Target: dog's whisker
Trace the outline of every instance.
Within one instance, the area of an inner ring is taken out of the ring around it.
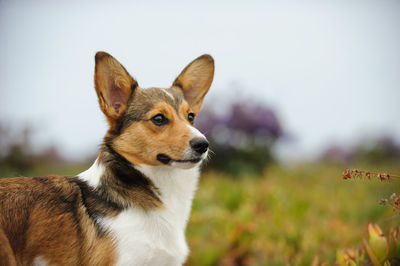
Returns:
[[[0,246],[0,251],[9,262],[33,263],[24,258],[25,249],[35,264],[48,264],[54,261],[61,265],[79,265],[83,261],[92,264],[117,265],[143,265],[144,260],[149,266],[164,263],[171,265],[183,265],[188,255],[188,248],[184,236],[192,202],[199,178],[199,165],[202,159],[207,162],[214,152],[210,150],[206,157],[209,144],[204,135],[187,123],[194,120],[194,113],[199,111],[204,98],[210,87],[214,74],[214,61],[210,55],[203,55],[191,62],[178,76],[168,89],[157,88],[141,89],[138,83],[116,59],[107,53],[97,52],[95,58],[94,85],[100,108],[104,114],[109,127],[100,146],[98,157],[90,168],[74,177],[58,176],[54,175],[30,178],[20,177],[0,180],[0,197],[2,201],[0,211],[0,235],[5,239]],[[19,239],[36,244],[28,249]],[[28,222],[25,218],[26,213],[32,213]],[[71,247],[64,253],[66,246]],[[44,244],[40,239],[47,239]]]

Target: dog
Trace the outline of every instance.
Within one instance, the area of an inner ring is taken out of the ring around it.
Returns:
[[[67,177],[55,175],[31,178],[21,177],[0,179],[0,265],[182,265],[185,261],[189,251],[185,238],[185,228],[190,214],[191,204],[198,182],[200,164],[207,158],[209,142],[194,126],[194,122],[213,80],[214,72],[214,59],[209,55],[202,55],[190,63],[167,89],[155,88],[141,89],[137,82],[115,58],[105,52],[97,52],[95,58],[95,87],[100,107],[106,118],[109,128],[103,140],[98,157],[89,169],[74,177]]]

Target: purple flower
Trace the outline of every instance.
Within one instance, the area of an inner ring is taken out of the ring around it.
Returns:
[[[244,104],[242,103],[233,103],[226,113],[218,114],[212,109],[206,107],[200,114],[196,122],[196,127],[205,134],[210,141],[226,147],[243,148],[251,146],[268,146],[282,136],[282,129],[274,111],[268,107],[263,105],[251,103]]]

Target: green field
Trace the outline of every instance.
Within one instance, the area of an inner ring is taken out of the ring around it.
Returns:
[[[250,177],[234,178],[227,176],[209,173],[203,176],[193,205],[193,209],[187,232],[191,254],[187,265],[310,265],[315,257],[329,265],[334,264],[338,248],[356,248],[362,245],[362,237],[367,237],[367,224],[371,222],[377,223],[384,229],[400,223],[400,217],[389,208],[378,204],[379,200],[384,197],[389,197],[391,193],[400,191],[400,180],[394,180],[389,184],[374,180],[345,180],[341,178],[342,168],[328,165],[304,165],[288,169],[277,167],[270,168],[260,177]],[[372,168],[376,170],[400,172],[400,167]]]
[[[310,265],[315,258],[330,265],[335,263],[337,250],[343,248],[356,248],[362,246],[362,238],[367,236],[367,225],[371,222],[377,223],[385,230],[391,226],[400,224],[400,217],[389,208],[378,203],[381,198],[387,198],[394,192],[400,192],[400,180],[394,180],[390,183],[383,183],[377,180],[343,180],[341,176],[343,167],[321,164],[303,164],[295,167],[274,166],[267,168],[261,176],[246,176],[236,177],[210,172],[203,174],[193,204],[193,208],[187,230],[187,238],[191,251],[187,265]],[[85,165],[60,168],[55,166],[44,169],[37,169],[24,174],[31,176],[43,175],[53,173],[73,175],[85,169]],[[400,174],[400,165],[382,167],[358,166],[363,169]],[[19,175],[23,174],[2,171],[1,176]]]

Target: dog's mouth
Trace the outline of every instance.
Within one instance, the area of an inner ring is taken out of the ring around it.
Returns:
[[[157,160],[166,165],[167,165],[174,162],[177,163],[192,163],[194,164],[199,162],[203,159],[200,157],[184,160],[177,160],[173,159],[169,156],[165,154],[158,154],[157,156]]]

